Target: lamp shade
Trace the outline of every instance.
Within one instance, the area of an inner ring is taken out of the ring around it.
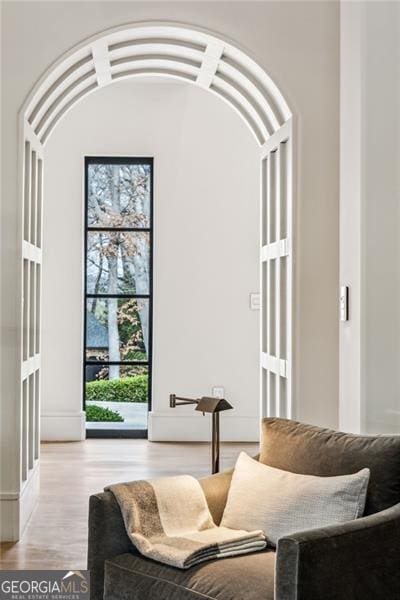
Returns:
[[[226,410],[234,408],[224,399],[212,397],[202,397],[198,402],[195,410],[205,413],[213,413],[220,412]]]

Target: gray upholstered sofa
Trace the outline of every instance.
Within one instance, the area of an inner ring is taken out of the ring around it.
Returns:
[[[400,600],[400,436],[384,436],[370,437],[345,434],[281,419],[265,419],[259,458],[261,462],[289,471],[325,476],[353,473],[364,467],[370,467],[371,475],[364,517],[346,524],[297,533],[280,539],[276,550],[271,548],[255,554],[210,561],[184,571],[157,563],[140,556],[131,543],[126,533],[118,505],[110,492],[100,493],[90,497],[88,566],[91,572],[92,600],[171,600]],[[226,472],[200,480],[215,521],[219,522],[223,511],[232,473]]]

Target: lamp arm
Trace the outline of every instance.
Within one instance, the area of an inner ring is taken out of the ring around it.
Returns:
[[[187,405],[194,404],[198,404],[200,400],[186,398],[182,397],[179,397],[174,394],[170,394],[170,406],[171,408],[175,408],[177,406]]]

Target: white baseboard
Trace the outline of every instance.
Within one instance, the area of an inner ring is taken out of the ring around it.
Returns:
[[[85,413],[82,411],[75,413],[65,413],[60,412],[48,413],[42,413],[41,418],[41,441],[81,441],[85,439]]]
[[[39,461],[37,461],[26,482],[21,492],[0,492],[0,542],[15,542],[20,540],[28,523],[37,501],[39,493],[40,481]]]
[[[40,490],[40,466],[38,460],[34,469],[24,487],[21,493],[20,500],[19,534],[21,539],[38,499]]]
[[[19,540],[19,494],[17,494],[15,498],[10,497],[14,494],[4,493],[0,495],[0,542],[14,542]]]
[[[190,442],[201,441],[210,441],[211,435],[211,419],[210,415],[192,414],[188,414],[185,406],[183,409],[177,408],[167,412],[150,412],[148,423],[148,437],[150,441],[185,441]],[[258,416],[221,414],[220,419],[220,423],[221,441],[240,442],[259,442],[259,437],[260,429]],[[179,410],[185,411],[186,414],[179,414]]]

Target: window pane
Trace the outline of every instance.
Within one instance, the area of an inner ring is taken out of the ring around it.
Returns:
[[[120,366],[118,377],[110,378],[110,368],[97,365],[86,366],[85,394],[87,427],[94,429],[147,429],[148,393],[148,368],[144,366]]]
[[[149,302],[145,299],[128,299],[94,298],[87,300],[86,321],[86,359],[90,360],[119,362],[120,361],[148,361],[148,353]],[[109,377],[112,379],[119,376],[120,366],[109,366]]]
[[[150,200],[151,178],[151,167],[147,164],[89,164],[88,169],[88,225],[92,226],[109,228],[120,227],[150,227]]]
[[[86,366],[85,370],[86,378],[86,383],[98,381],[110,381],[109,365],[104,365],[92,364]],[[141,376],[148,376],[148,365],[120,365],[119,374],[119,379],[123,379]],[[139,398],[130,398],[130,401],[144,401],[141,394]],[[147,393],[147,379],[145,387]],[[92,396],[91,394],[91,399],[95,399]]]
[[[149,283],[150,263],[150,238],[149,233],[112,231],[98,232],[89,231],[87,235],[87,294],[117,294],[121,293],[132,294],[149,294],[150,287]]]

